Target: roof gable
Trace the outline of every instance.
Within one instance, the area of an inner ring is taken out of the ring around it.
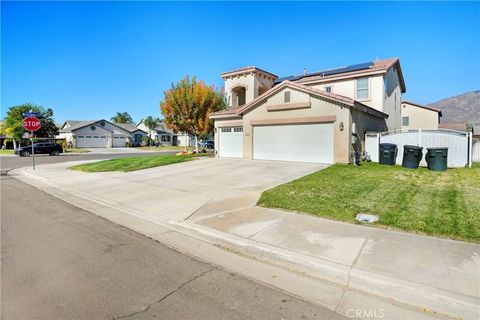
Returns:
[[[427,106],[416,103],[415,103],[408,101],[404,101],[406,100],[402,101],[402,104],[407,104],[416,107],[428,110],[439,113],[440,118],[442,115],[442,111],[440,109],[434,108]]]
[[[146,132],[136,127],[132,124],[120,124],[114,123],[104,119],[100,119],[96,120],[81,121],[75,120],[69,120],[65,121],[60,130],[62,132],[71,132],[82,128],[91,125],[96,125],[99,127],[104,128],[98,123],[104,122],[109,124],[114,127],[118,128],[121,131],[125,131],[131,133],[135,131],[140,130],[146,133]],[[111,132],[113,131],[103,128],[108,131]]]
[[[272,88],[250,102],[242,106],[220,111],[210,116],[210,118],[223,118],[227,116],[242,115],[246,113],[267,101],[269,98],[287,88],[300,91],[308,94],[317,98],[359,110],[363,112],[371,114],[378,117],[386,119],[388,115],[382,112],[361,103],[351,98],[324,91],[291,81],[285,80],[280,84]]]
[[[274,87],[236,112],[239,114],[244,114],[258,105],[266,101],[270,97],[283,90],[286,88],[297,90],[313,96],[317,98],[352,108],[354,108],[381,118],[388,118],[388,115],[384,113],[363,104],[351,98],[331,93],[297,83],[286,80],[279,85]]]

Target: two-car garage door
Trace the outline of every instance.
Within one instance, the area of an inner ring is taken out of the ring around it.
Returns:
[[[281,125],[253,126],[253,159],[291,161],[321,163],[333,163],[333,123],[321,123],[316,124],[303,124]]]
[[[253,127],[253,159],[322,163],[334,163],[334,150],[333,123],[317,123],[315,124],[258,125]],[[219,145],[219,157],[243,157],[243,131],[241,127],[232,127],[228,128],[220,128]]]
[[[108,147],[108,137],[106,136],[84,135],[78,135],[77,138],[76,146],[79,148],[104,148]]]

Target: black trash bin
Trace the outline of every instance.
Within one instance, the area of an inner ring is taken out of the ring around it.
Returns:
[[[443,171],[447,170],[447,168],[448,148],[427,148],[427,152],[425,156],[428,168],[431,170],[436,171]]]
[[[394,165],[396,162],[396,160],[398,149],[396,144],[386,143],[381,143],[379,146],[379,163],[385,165]]]
[[[421,147],[409,145],[404,145],[402,167],[406,168],[417,169],[422,158],[423,154],[422,152],[423,148]]]

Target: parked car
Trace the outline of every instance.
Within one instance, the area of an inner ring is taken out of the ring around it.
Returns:
[[[213,140],[209,140],[205,142],[205,147],[208,149],[214,149],[214,142]]]
[[[57,156],[61,153],[63,153],[63,149],[61,145],[49,142],[37,142],[39,143],[34,143],[33,147],[35,155],[36,154],[48,154],[52,156]],[[30,144],[29,146],[25,146],[17,149],[15,150],[15,154],[17,154],[20,156],[30,156],[32,152],[32,147]]]

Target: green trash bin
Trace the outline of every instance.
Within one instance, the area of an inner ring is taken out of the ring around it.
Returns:
[[[379,146],[379,163],[385,165],[394,165],[396,162],[397,153],[398,149],[396,144],[386,143],[381,143]]]
[[[425,156],[428,168],[429,169],[435,171],[443,171],[447,170],[448,148],[427,148],[427,152]]]

